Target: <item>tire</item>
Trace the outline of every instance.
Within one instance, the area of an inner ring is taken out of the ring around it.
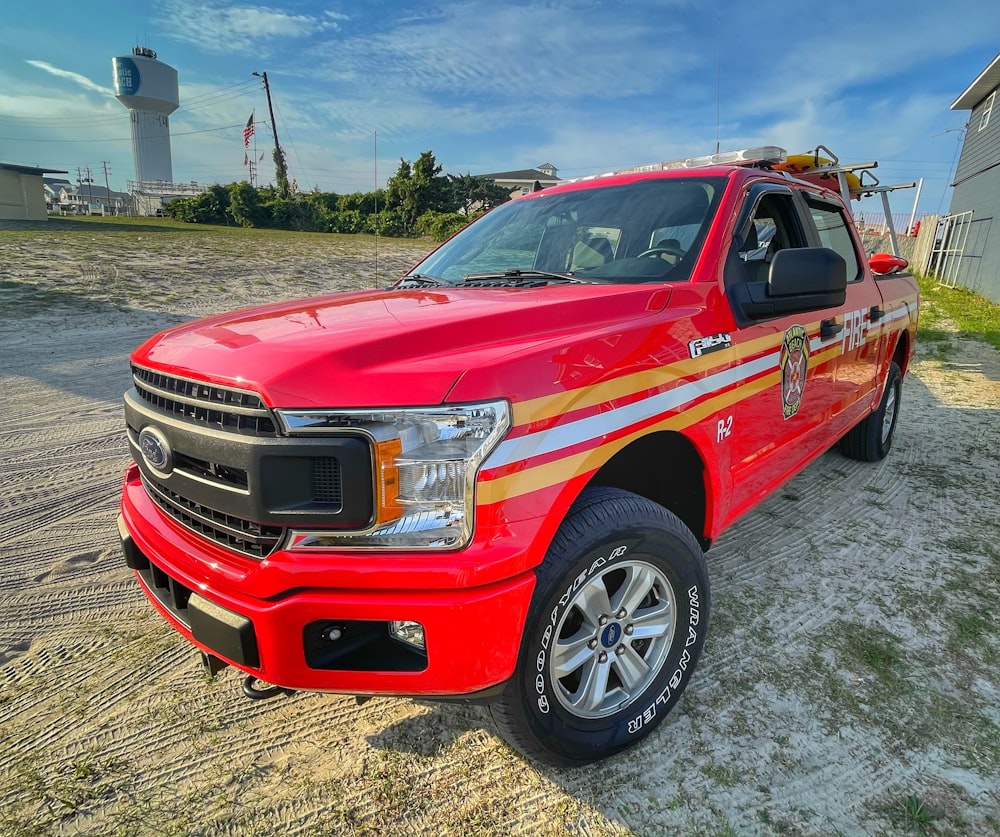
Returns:
[[[671,512],[644,498],[616,488],[585,489],[562,523],[537,574],[537,584],[528,613],[515,672],[501,696],[489,708],[498,731],[509,744],[529,757],[551,765],[578,765],[611,756],[647,736],[675,705],[695,670],[708,626],[710,592],[704,556],[691,531]]]
[[[847,457],[861,461],[874,462],[883,459],[890,451],[899,414],[901,400],[902,380],[900,368],[895,362],[891,362],[888,371],[882,399],[877,409],[848,432],[840,442],[841,452]]]

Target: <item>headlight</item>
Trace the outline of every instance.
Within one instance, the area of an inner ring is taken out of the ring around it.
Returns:
[[[277,410],[277,415],[288,435],[318,435],[349,431],[369,436],[373,449],[376,517],[375,526],[363,532],[292,531],[286,548],[293,550],[316,548],[340,548],[457,549],[466,545],[472,536],[475,480],[479,466],[505,435],[510,425],[510,408],[506,401],[445,407],[367,411],[333,410]]]

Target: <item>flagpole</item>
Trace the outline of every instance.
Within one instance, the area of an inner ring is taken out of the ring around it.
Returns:
[[[247,153],[249,149],[251,136],[254,138],[254,149],[256,155],[255,126],[255,108],[251,114],[243,131],[244,151],[244,165],[250,167],[249,183],[253,187],[255,178],[254,174],[255,168],[254,163],[249,160]]]

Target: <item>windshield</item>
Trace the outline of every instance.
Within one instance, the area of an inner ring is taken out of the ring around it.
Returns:
[[[533,272],[594,282],[679,281],[688,279],[725,186],[725,178],[662,178],[617,185],[545,193],[501,205],[454,237],[413,269],[414,275],[458,284],[472,276],[476,282],[490,275],[501,277]]]

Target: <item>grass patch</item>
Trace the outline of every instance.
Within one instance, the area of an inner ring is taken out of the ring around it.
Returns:
[[[854,635],[849,638],[847,644],[847,649],[850,655],[860,660],[885,682],[891,682],[900,676],[903,670],[903,663],[899,651],[899,643],[897,639],[888,634],[881,636]]]
[[[87,235],[96,235],[122,233],[174,237],[178,235],[205,236],[225,236],[237,240],[271,240],[310,243],[321,243],[325,241],[356,242],[370,248],[375,237],[368,234],[348,234],[249,228],[225,225],[191,224],[165,217],[157,218],[117,216],[50,217],[47,221],[0,223],[0,241],[25,237],[35,238],[38,233],[65,233]],[[379,241],[396,242],[419,246],[422,241],[428,250],[435,245],[430,239],[397,239],[380,236]]]
[[[918,277],[922,301],[918,331],[918,340],[931,344],[939,344],[949,339],[951,333],[947,321],[953,322],[962,333],[982,340],[1000,351],[1000,306],[963,288],[948,288],[938,284],[934,278]]]
[[[929,805],[916,795],[911,794],[891,808],[889,812],[890,819],[894,825],[902,829],[907,833],[924,835],[932,833],[933,824],[943,818],[943,812],[939,809]]]

